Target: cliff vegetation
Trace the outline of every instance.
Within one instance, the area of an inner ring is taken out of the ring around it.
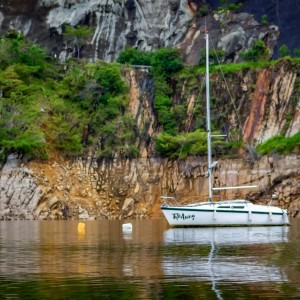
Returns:
[[[84,60],[71,59],[64,65],[59,64],[57,60],[48,56],[45,49],[27,40],[21,35],[15,32],[9,32],[0,39],[0,68],[1,112],[0,141],[2,160],[10,153],[15,153],[32,158],[47,159],[57,151],[66,156],[70,157],[82,154],[86,151],[95,151],[98,159],[111,158],[117,155],[129,158],[139,157],[139,139],[148,140],[149,145],[154,144],[152,155],[159,155],[170,158],[184,158],[190,155],[204,155],[206,151],[204,90],[203,77],[204,73],[203,60],[195,67],[184,67],[179,51],[171,48],[163,48],[159,50],[146,52],[130,48],[121,52],[117,63],[105,63],[101,61],[90,63]],[[277,61],[266,61],[266,46],[260,40],[249,50],[243,54],[244,62],[237,64],[218,65],[216,60],[211,60],[212,67],[212,128],[219,133],[231,134],[226,141],[218,139],[214,143],[215,154],[222,153],[238,154],[243,146],[255,146],[260,140],[243,140],[243,125],[245,121],[246,109],[239,108],[242,120],[233,124],[230,120],[230,109],[234,111],[239,104],[235,102],[230,103],[220,90],[228,83],[236,94],[235,88],[241,84],[236,80],[248,73],[251,78],[260,69],[264,68],[270,72],[275,71],[283,65],[297,73],[300,65],[298,59],[287,57]],[[147,68],[149,80],[154,80],[153,91],[153,107],[156,134],[149,136],[144,128],[140,128],[132,114],[128,111],[129,91],[128,73],[132,65]],[[258,146],[257,151],[262,154],[279,153],[289,153],[299,150],[299,133],[287,138],[283,129],[280,134]],[[287,109],[285,129],[287,129],[292,119],[292,114],[297,102],[296,96]],[[297,95],[300,91],[294,90],[293,94]],[[226,75],[227,82],[222,82]],[[255,86],[250,87],[254,93]],[[191,102],[191,94],[195,98]]]

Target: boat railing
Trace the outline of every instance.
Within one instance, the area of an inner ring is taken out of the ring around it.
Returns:
[[[201,202],[207,202],[209,200],[209,196],[207,195],[201,195],[197,196],[192,196],[184,200],[183,204],[193,204]]]
[[[175,196],[161,196],[162,201],[163,199],[163,204],[161,205],[172,206],[183,206],[188,204],[189,205],[194,205],[198,203],[202,203],[210,201],[209,200],[209,195],[199,195],[197,196],[192,196],[187,198],[179,197],[181,199],[180,204],[177,200]],[[221,196],[214,195],[213,197],[213,201],[216,202],[222,201]]]
[[[171,206],[178,205],[178,202],[175,197],[171,196],[161,196],[162,201],[163,199],[163,204],[161,205],[166,206]]]

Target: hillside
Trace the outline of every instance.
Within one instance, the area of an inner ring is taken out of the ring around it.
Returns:
[[[206,189],[206,161],[201,158],[205,153],[205,133],[203,67],[183,67],[178,52],[171,49],[162,49],[142,58],[149,59],[153,66],[135,69],[123,64],[91,63],[75,59],[62,66],[49,57],[42,48],[25,40],[22,36],[12,33],[2,39],[2,65],[0,80],[2,93],[1,110],[1,143],[3,167],[1,173],[1,218],[62,218],[66,216],[76,218],[102,218],[155,217],[159,211],[160,195],[165,194],[183,194],[190,196],[201,193]],[[278,204],[293,211],[297,210],[299,190],[297,182],[298,172],[297,156],[299,152],[299,115],[297,109],[299,104],[298,59],[285,58],[278,61],[245,62],[240,64],[212,65],[212,124],[215,129],[229,134],[228,140],[215,142],[214,149],[215,155],[224,157],[227,166],[220,161],[215,177],[216,183],[222,185],[227,181],[233,184],[259,183],[259,193],[251,195],[252,199],[269,199],[271,191],[280,195]],[[120,59],[135,59],[136,51],[123,53]],[[272,136],[279,136],[281,140],[271,140],[271,150],[268,143]],[[258,152],[272,156],[273,162],[271,166],[267,157]],[[227,85],[234,97],[230,98],[225,90]],[[266,142],[262,150],[254,147],[262,142]],[[246,164],[241,161],[246,158]]]
[[[227,139],[214,141],[214,154],[219,161],[214,180],[216,185],[235,185],[258,184],[258,191],[245,191],[246,197],[254,201],[269,202],[272,192],[277,195],[276,205],[287,208],[293,214],[297,214],[300,194],[299,177],[300,125],[299,102],[299,53],[286,47],[279,47],[279,29],[264,21],[261,25],[250,15],[241,11],[251,7],[246,0],[241,8],[227,3],[218,13],[214,1],[208,1],[209,7],[201,1],[170,1],[166,4],[147,1],[107,1],[106,6],[94,1],[34,1],[25,3],[16,0],[3,4],[0,46],[0,84],[1,96],[0,155],[2,167],[0,181],[0,219],[51,219],[74,218],[90,219],[153,218],[160,216],[160,195],[183,195],[189,197],[207,190],[206,182],[205,91],[202,42],[205,20],[210,28],[213,44],[218,45],[219,63],[210,52],[211,72],[211,96],[212,128],[216,132],[228,135]],[[143,20],[135,30],[135,37],[128,28],[134,28],[137,16]],[[225,192],[218,196],[227,197],[233,194]],[[109,30],[118,30],[118,38]],[[32,11],[41,13],[37,20]],[[269,60],[279,54],[280,60]],[[160,23],[169,24],[167,31]],[[290,46],[297,50],[294,41]],[[102,22],[113,25],[105,27]],[[29,14],[29,3],[33,9]]]

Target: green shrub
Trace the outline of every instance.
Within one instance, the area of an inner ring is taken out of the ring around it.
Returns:
[[[149,66],[151,65],[151,61],[153,53],[154,52],[151,52],[141,51],[134,48],[127,48],[127,49],[120,51],[117,61],[118,62],[122,64],[140,65]]]
[[[91,31],[90,27],[86,26],[81,26],[73,27],[69,25],[65,25],[65,30],[63,34],[64,38],[66,41],[67,44],[70,38],[74,43],[76,45],[77,51],[77,59],[81,58],[80,57],[81,47],[86,44],[87,40],[91,33]]]
[[[299,58],[300,58],[300,48],[295,48],[293,52],[294,52],[294,57]]]
[[[154,72],[154,73],[166,76],[177,72],[183,68],[183,64],[180,53],[178,49],[170,48],[162,48],[154,52],[151,61],[151,65],[153,66]]]
[[[97,157],[99,160],[106,159],[112,159],[113,157],[114,151],[112,147],[107,145],[106,144],[103,148],[98,150],[97,153]]]
[[[120,66],[119,64],[110,64],[102,63],[92,68],[89,65],[86,70],[75,72],[77,71],[70,71],[65,80],[66,82],[73,91],[74,102],[75,100],[83,110],[87,110],[98,119],[104,118],[102,122],[106,121],[110,118],[114,118],[124,111],[127,101],[126,96],[128,92],[128,88],[121,75]],[[88,72],[91,78],[87,78],[86,72]],[[97,126],[99,125],[97,121]]]
[[[47,55],[46,54],[46,50],[40,46],[29,41],[25,40],[24,35],[13,31],[9,31],[5,36],[0,37],[0,54],[1,68],[3,69],[7,67],[11,64],[24,64],[30,66],[35,66],[41,69],[45,69]]]
[[[268,25],[267,15],[262,15],[261,18],[261,25],[266,26]]]
[[[99,101],[103,103],[107,103],[110,97],[113,97],[118,95],[123,94],[128,91],[125,88],[125,83],[121,77],[119,65],[115,64],[103,64],[95,73],[95,77],[101,91],[101,95],[99,99]]]
[[[239,9],[244,5],[241,3],[236,4],[234,3],[230,3],[230,0],[220,0],[221,4],[223,4],[223,6],[218,7],[217,12],[217,14],[225,14],[223,13],[234,11]]]
[[[172,48],[162,48],[152,52],[147,52],[138,50],[133,48],[129,48],[121,51],[117,60],[120,63],[124,64],[141,65],[152,66],[154,70],[153,69],[154,74],[167,75],[174,73],[182,69],[183,65],[181,57],[179,50]]]
[[[181,145],[178,137],[174,136],[173,136],[165,132],[163,132],[157,136],[155,140],[156,149],[159,154],[166,157],[172,158],[176,158],[180,155],[180,151],[182,147],[182,143]]]
[[[124,150],[126,157],[131,158],[137,158],[139,155],[139,149],[134,145],[129,145],[129,146],[124,149]]]
[[[281,57],[285,57],[290,55],[290,52],[288,47],[286,46],[288,45],[282,44],[279,49],[279,56]]]
[[[45,138],[43,133],[40,129],[33,126],[26,128],[22,128],[21,124],[12,124],[8,127],[2,127],[1,123],[0,136],[0,146],[3,151],[7,153],[17,153],[22,155],[26,155],[35,158],[47,158],[46,147],[46,143]]]
[[[46,54],[46,50],[43,48],[35,44],[28,44],[25,52],[23,52],[22,62],[27,65],[32,66],[39,66],[41,69],[45,64]]]
[[[256,42],[250,49],[244,52],[240,52],[240,57],[246,61],[251,61],[253,62],[261,60],[265,60],[267,59],[269,54],[269,50],[266,46],[263,41],[259,39]]]
[[[173,133],[173,135],[176,131],[177,125],[176,127],[176,122],[172,108],[172,100],[167,96],[159,95],[155,97],[155,100],[154,105],[155,111],[158,117],[158,124],[163,126],[164,130],[169,133]]]
[[[74,114],[65,112],[63,115],[59,113],[54,115],[51,119],[51,124],[48,125],[47,129],[47,135],[48,139],[54,147],[62,152],[67,155],[76,155],[80,154],[83,149],[82,138],[81,133],[84,123],[79,121]]]
[[[300,132],[290,137],[284,137],[280,135],[275,136],[262,143],[257,146],[257,149],[259,153],[264,155],[269,154],[275,153],[284,154],[289,154],[295,150],[299,151],[300,149]]]
[[[185,133],[179,134],[174,136],[164,132],[158,135],[155,140],[156,150],[159,153],[163,156],[171,158],[178,158],[183,159],[190,155],[199,155],[201,156],[207,154],[207,133],[204,131],[199,129],[190,133]],[[227,143],[220,139],[214,138],[212,142],[212,147],[218,152],[223,150],[223,147],[228,147]]]
[[[204,17],[204,16],[208,15],[209,11],[209,8],[207,4],[203,4],[203,6],[202,4],[198,10],[198,14],[200,17]]]

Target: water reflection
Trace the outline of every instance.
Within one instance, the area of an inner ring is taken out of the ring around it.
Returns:
[[[238,245],[274,243],[288,242],[288,237],[289,227],[285,226],[277,226],[273,227],[269,226],[270,227],[240,227],[200,228],[177,228],[169,229],[164,232],[164,242],[167,244],[200,244],[204,245],[212,242],[219,245]]]
[[[223,299],[226,294],[238,299],[256,299],[260,291],[264,291],[266,298],[279,299],[276,295],[285,296],[287,289],[294,297],[300,295],[298,286],[300,259],[299,245],[300,237],[300,223],[290,227],[217,228],[187,228],[169,229],[164,221],[132,221],[132,232],[123,232],[121,221],[97,221],[85,222],[84,235],[78,231],[78,222],[73,221],[31,222],[26,221],[14,222],[0,222],[0,298],[11,299],[103,299],[110,295],[112,299]]]
[[[264,245],[273,244],[271,245],[286,243],[288,240],[289,227],[235,227],[233,228],[178,228],[166,230],[164,234],[164,241],[166,245],[173,246],[180,250],[165,256],[163,262],[163,267],[165,274],[180,276],[181,281],[183,277],[187,280],[192,280],[211,281],[211,288],[215,292],[217,299],[223,299],[220,291],[218,288],[218,282],[225,281],[245,283],[254,282],[283,282],[287,281],[287,276],[279,267],[265,262],[262,258],[269,250],[265,248],[266,253],[264,253]],[[241,250],[247,248],[248,255],[229,252],[237,248]],[[184,255],[184,248],[193,246],[194,250],[192,255]],[[209,252],[202,251],[209,247]],[[207,256],[202,254],[207,252]]]
[[[123,232],[120,221],[85,222],[85,233],[78,232],[78,222],[22,222],[0,222],[0,274],[52,274],[55,278],[57,274],[71,277],[77,275],[122,277],[120,276],[154,276],[161,275],[160,258],[154,255],[155,251],[162,239],[163,231],[161,227],[161,223],[146,221],[134,227],[133,232]]]

